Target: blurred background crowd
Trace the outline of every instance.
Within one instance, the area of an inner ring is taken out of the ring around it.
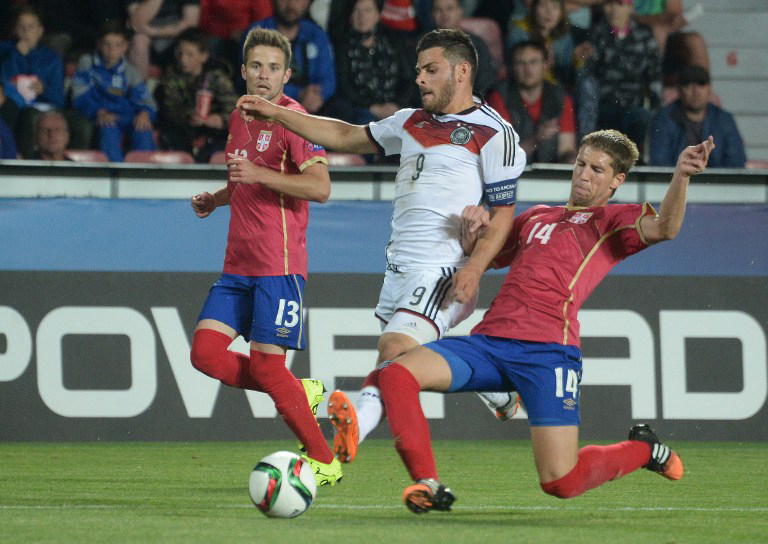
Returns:
[[[744,145],[736,123],[711,88],[709,54],[704,36],[689,29],[681,0],[7,0],[0,5],[0,159],[131,161],[153,151],[174,151],[177,162],[222,162],[229,118],[238,96],[246,91],[240,72],[242,43],[250,27],[276,28],[292,42],[292,76],[284,91],[311,112],[362,124],[389,116],[400,108],[421,106],[415,81],[415,45],[423,34],[435,28],[461,28],[469,33],[480,55],[474,89],[515,127],[530,162],[573,162],[580,136],[597,129],[616,128],[638,142],[645,164],[671,167],[682,148],[714,134],[717,144],[709,166],[744,168],[746,160]]]

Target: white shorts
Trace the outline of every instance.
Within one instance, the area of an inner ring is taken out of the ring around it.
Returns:
[[[450,329],[471,315],[477,303],[477,293],[471,301],[464,303],[451,302],[447,308],[443,307],[452,283],[452,277],[457,267],[437,267],[395,271],[387,270],[375,313],[382,322],[382,333],[389,332],[404,334],[414,338],[420,345],[440,338]]]

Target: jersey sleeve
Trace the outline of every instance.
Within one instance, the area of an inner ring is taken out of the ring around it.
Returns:
[[[641,205],[637,204],[616,205],[608,207],[611,215],[608,219],[610,230],[619,230],[618,245],[613,248],[620,258],[625,258],[638,252],[646,248],[649,244],[644,237],[640,223],[642,218],[646,216],[656,217],[656,210],[647,202]]]
[[[382,150],[385,156],[400,154],[402,146],[402,141],[404,130],[404,125],[407,120],[416,110],[412,109],[404,109],[398,111],[391,116],[368,124],[368,133],[378,147]]]
[[[289,155],[292,161],[302,173],[308,167],[316,163],[328,164],[324,147],[312,143],[289,131],[286,131],[286,140],[288,144],[289,151]]]
[[[491,206],[501,206],[515,204],[516,198],[517,180],[522,173],[526,163],[526,154],[519,145],[519,137],[508,123],[502,123],[502,129],[483,146],[480,152],[480,158],[485,197],[486,202]]]

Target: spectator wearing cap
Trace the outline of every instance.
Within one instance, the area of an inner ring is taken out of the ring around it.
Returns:
[[[680,71],[678,81],[679,99],[660,110],[651,123],[649,134],[649,163],[655,166],[674,166],[680,152],[686,147],[705,140],[709,135],[713,135],[716,146],[710,155],[708,165],[715,168],[741,168],[745,166],[746,158],[742,139],[734,119],[731,114],[710,102],[711,93],[710,76],[705,68],[698,66],[689,66]]]

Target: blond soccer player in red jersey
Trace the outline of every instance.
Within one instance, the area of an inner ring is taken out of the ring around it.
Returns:
[[[308,201],[325,202],[330,195],[330,182],[324,150],[273,122],[242,119],[236,110],[231,113],[227,146],[228,184],[212,194],[205,192],[192,197],[192,206],[199,217],[206,217],[219,206],[230,205],[231,215],[223,274],[211,289],[200,315],[192,344],[191,361],[198,370],[230,386],[264,392],[271,396],[279,413],[303,445],[319,485],[334,485],[342,476],[341,466],[324,439],[313,413],[322,399],[323,385],[315,380],[297,380],[285,365],[286,349],[304,349],[303,291],[307,272],[306,231],[308,219]],[[240,68],[249,93],[291,110],[304,111],[300,104],[283,94],[283,87],[290,77],[291,44],[277,31],[257,28],[249,33],[244,45],[244,65]],[[250,357],[228,350],[230,342],[239,335],[250,342]]]

